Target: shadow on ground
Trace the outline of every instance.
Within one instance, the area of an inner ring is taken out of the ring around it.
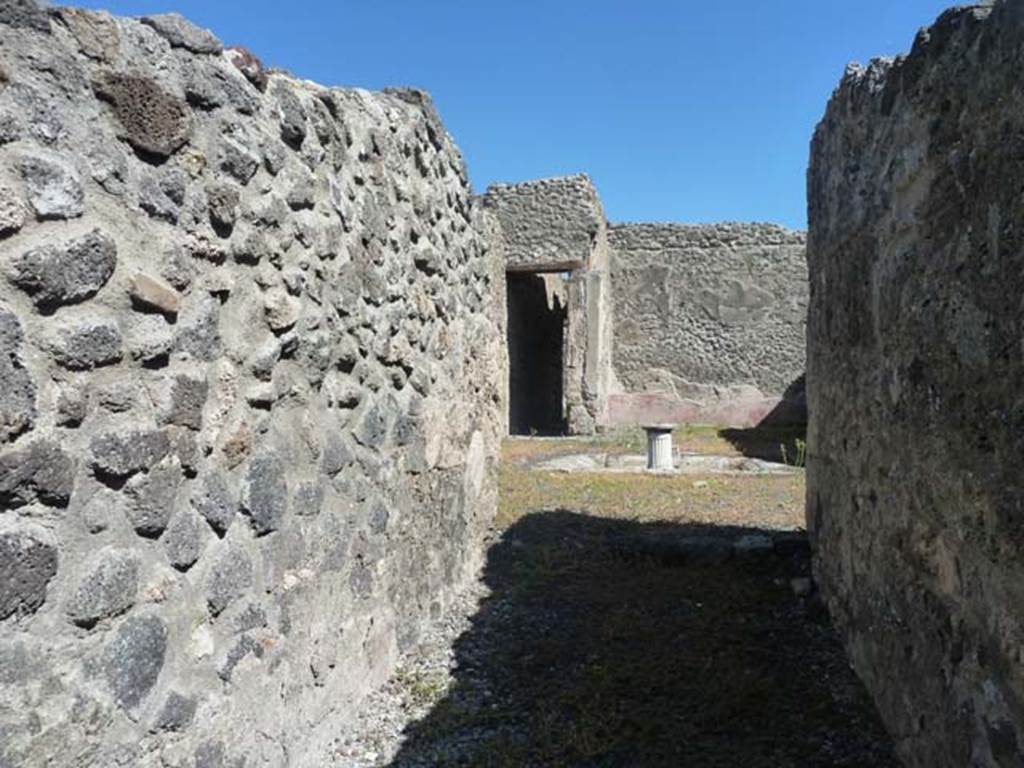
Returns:
[[[803,466],[806,458],[806,425],[775,425],[762,423],[758,426],[746,429],[723,429],[718,432],[719,437],[729,442],[738,452],[747,457],[796,466]]]
[[[407,728],[407,740],[391,767],[432,766],[701,767],[896,766],[889,743],[866,696],[849,669],[838,641],[816,602],[795,597],[789,579],[808,574],[809,554],[799,540],[789,538],[740,557],[730,543],[754,530],[663,523],[641,524],[556,511],[530,514],[513,525],[489,551],[484,577],[492,592],[455,646],[458,667],[452,688],[427,716]]]
[[[799,466],[803,466],[805,457],[807,412],[806,397],[806,375],[800,375],[786,389],[778,405],[753,428],[745,429],[726,429],[719,431],[719,436],[732,444],[734,448],[747,457]]]

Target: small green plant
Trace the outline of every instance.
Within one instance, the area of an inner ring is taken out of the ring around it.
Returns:
[[[780,450],[783,462],[788,465],[799,468],[804,468],[806,464],[807,444],[805,440],[798,438],[794,441],[795,449],[795,454],[790,461],[789,453],[785,444],[780,444]]]
[[[435,704],[443,697],[447,690],[446,680],[444,675],[436,672],[412,670],[404,670],[397,673],[395,677],[396,682],[404,689],[412,702],[417,706],[426,706]]]

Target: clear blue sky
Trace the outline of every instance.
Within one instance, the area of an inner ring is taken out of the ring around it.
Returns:
[[[215,0],[65,0],[130,16],[174,9],[212,30],[225,42],[247,45],[267,63],[325,84],[380,88],[387,85],[414,85],[431,91],[447,126],[464,152],[476,191],[495,181],[515,181],[578,172],[591,174],[613,221],[769,220],[800,228],[805,225],[805,174],[810,136],[846,63],[908,50],[919,27],[930,23],[952,0],[732,0],[313,0],[228,2]]]

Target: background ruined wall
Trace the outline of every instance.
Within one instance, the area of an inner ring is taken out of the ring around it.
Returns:
[[[704,421],[742,426],[754,423],[773,409],[790,386],[804,374],[807,283],[804,234],[765,224],[615,224],[609,230],[614,298],[614,372],[627,393],[661,393],[662,398],[615,397],[611,407],[613,421]],[[798,387],[793,396],[798,402],[802,394]]]
[[[950,11],[919,35],[909,56],[851,68],[836,91],[814,139],[810,176],[810,261],[808,521],[816,550],[816,573],[833,617],[845,635],[854,665],[871,690],[907,764],[921,767],[1024,766],[1024,396],[1024,303],[1024,91],[1024,4],[1009,2]]]
[[[490,187],[484,198],[485,207],[498,223],[508,271],[569,271],[566,376],[567,419],[571,433],[589,433],[598,428],[667,422],[753,426],[768,417],[780,423],[802,423],[806,418],[803,384],[808,287],[804,234],[768,224],[607,224],[597,191],[588,177],[581,175]]]
[[[0,9],[0,765],[323,765],[335,721],[390,671],[393,660],[475,566],[495,502],[495,461],[501,421],[503,267],[491,251],[481,212],[473,203],[460,156],[425,95],[415,91],[380,93],[325,88],[262,68],[245,52],[224,50],[213,36],[173,16],[131,20],[69,9],[46,11],[20,0]]]

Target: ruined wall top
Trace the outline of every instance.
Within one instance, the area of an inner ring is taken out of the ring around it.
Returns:
[[[866,65],[855,63],[850,64],[830,100],[823,118],[817,126],[812,144],[812,155],[824,152],[823,142],[833,141],[841,126],[847,153],[854,142],[889,153],[888,139],[880,129],[884,121],[890,121],[894,110],[905,101],[915,99],[924,87],[944,88],[944,81],[961,73],[951,62],[961,63],[987,46],[1007,46],[998,36],[999,29],[1021,26],[1024,15],[1024,5],[1018,2],[989,2],[952,8],[941,14],[932,26],[920,30],[908,55],[875,58]],[[878,183],[873,164],[849,164],[842,174],[832,174],[832,182],[843,186],[842,194],[835,195],[820,186],[822,179],[815,176],[812,167],[808,182],[809,217],[818,220],[814,236],[824,242],[841,235],[837,228],[840,224],[844,227],[853,220],[872,227],[876,205],[889,188]],[[894,160],[893,180],[897,186],[911,184],[921,169],[925,155],[918,146]],[[956,129],[955,120],[945,120],[932,127],[939,135]],[[914,125],[922,140],[926,139],[929,131],[918,123]],[[840,153],[845,147],[838,147],[827,151]],[[827,202],[832,206],[831,211],[820,208]],[[993,98],[1002,99],[1002,94],[993,94]]]
[[[608,238],[613,249],[621,249],[624,255],[631,251],[655,250],[690,247],[700,249],[725,248],[742,248],[759,245],[772,246],[803,246],[806,241],[806,232],[791,230],[775,224],[765,223],[722,222],[706,224],[656,223],[614,223],[609,226]]]
[[[561,271],[587,266],[594,247],[605,227],[605,216],[597,191],[588,176],[581,174],[514,184],[497,184],[490,187],[483,198],[485,207],[494,214],[500,224],[504,236],[508,270]]]

